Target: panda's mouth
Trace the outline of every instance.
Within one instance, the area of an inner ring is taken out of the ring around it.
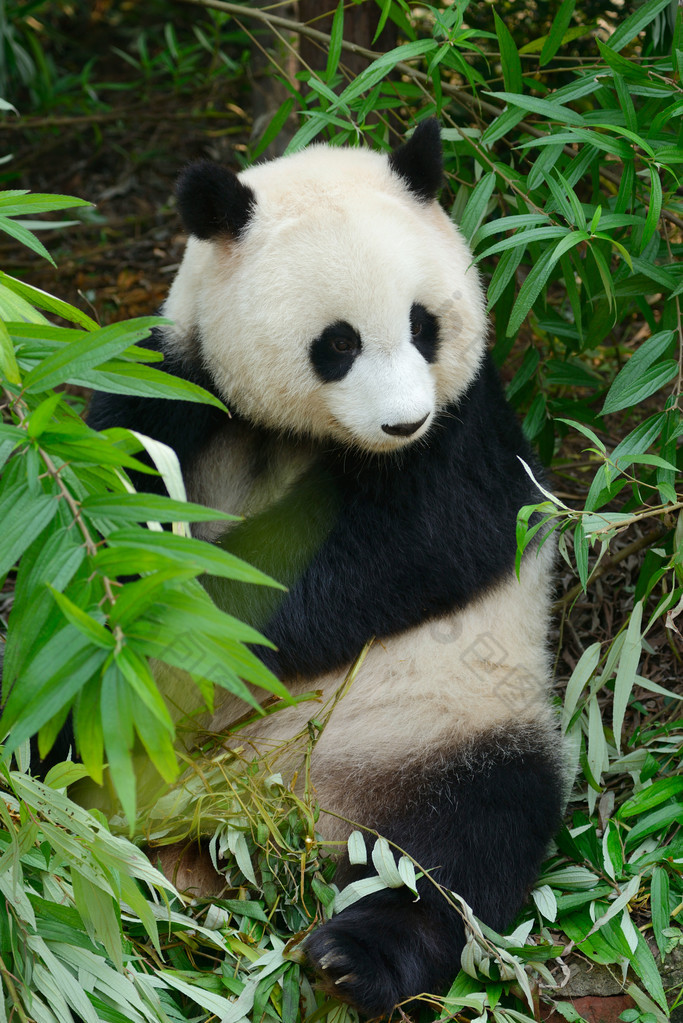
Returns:
[[[382,424],[381,430],[390,436],[408,438],[417,433],[431,415],[428,411],[420,420],[413,422],[403,422],[392,425]]]
[[[417,421],[383,424],[371,435],[350,426],[331,413],[330,420],[333,425],[333,432],[337,440],[358,452],[372,454],[388,454],[402,450],[423,439],[431,427],[436,413],[429,411]]]

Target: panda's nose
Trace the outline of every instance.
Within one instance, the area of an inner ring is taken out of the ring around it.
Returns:
[[[407,437],[413,434],[424,424],[430,414],[428,412],[423,418],[418,421],[409,423],[401,423],[393,425],[382,424],[382,430],[389,435]]]

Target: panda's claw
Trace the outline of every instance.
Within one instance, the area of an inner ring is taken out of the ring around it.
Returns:
[[[443,943],[433,941],[436,937],[423,915],[394,892],[386,892],[365,898],[313,932],[306,941],[305,950],[309,961],[319,974],[321,986],[329,995],[351,1004],[364,1015],[371,1018],[390,1015],[398,1004],[438,985],[440,980],[438,967],[445,947],[452,947],[446,931],[442,932]]]

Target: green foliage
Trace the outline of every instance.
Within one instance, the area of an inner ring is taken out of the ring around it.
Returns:
[[[0,1019],[32,1019],[39,1023],[72,1023],[75,1013],[85,1023],[181,1023],[215,1017],[235,1023],[254,1011],[255,1018],[297,1023],[300,1003],[310,1016],[321,1004],[304,975],[296,948],[284,945],[293,933],[301,935],[335,898],[335,889],[327,883],[331,864],[321,862],[312,836],[314,823],[311,807],[286,792],[277,776],[270,777],[239,760],[224,761],[202,779],[194,770],[186,774],[175,798],[156,807],[159,831],[185,830],[194,805],[209,797],[223,819],[211,851],[216,861],[230,855],[231,877],[222,898],[196,907],[190,916],[173,886],[134,844],[111,833],[103,816],[86,811],[64,795],[64,786],[79,780],[85,769],[69,763],[52,769],[44,785],[17,771],[3,773],[3,798],[0,802],[0,891],[4,907],[0,919]]]
[[[120,393],[221,404],[200,388],[149,365],[159,357],[140,346],[159,319],[145,318],[101,327],[78,310],[3,273],[0,296],[0,365],[4,403],[0,439],[0,515],[4,524],[0,546],[0,578],[17,571],[4,655],[1,735],[5,735],[4,762],[37,732],[41,756],[49,751],[69,712],[73,714],[75,742],[89,776],[101,784],[106,757],[113,785],[132,829],[136,815],[136,786],[131,754],[139,747],[158,772],[158,784],[172,781],[177,775],[174,722],[157,688],[149,663],[151,657],[184,673],[187,689],[196,684],[195,710],[203,707],[214,683],[254,703],[245,680],[287,699],[286,691],[244,644],[260,639],[255,631],[216,609],[197,580],[205,572],[243,584],[275,585],[273,581],[230,554],[188,536],[185,523],[231,518],[224,514],[186,502],[177,458],[163,446],[118,428],[99,435],[84,423],[62,385],[106,388]],[[0,226],[41,255],[42,246],[18,216],[79,205],[81,200],[11,193],[0,194]],[[155,471],[135,456],[146,447],[161,470],[172,498],[134,493],[125,470]],[[74,328],[49,324],[37,306],[79,325]]]
[[[251,149],[256,158],[299,112],[290,152],[316,139],[388,149],[405,125],[435,114],[442,122],[446,169],[445,205],[473,247],[495,325],[494,353],[529,438],[572,493],[521,511],[518,527],[519,552],[551,530],[578,581],[561,606],[580,596],[643,523],[636,545],[647,554],[622,601],[632,608],[605,641],[586,642],[567,683],[561,714],[576,782],[565,823],[527,907],[508,936],[494,935],[450,893],[442,893],[463,916],[468,937],[461,971],[444,999],[424,998],[437,1017],[526,1023],[537,1014],[539,991],[571,1022],[577,1012],[555,987],[548,963],[571,954],[616,968],[637,1007],[629,1019],[663,1023],[680,992],[664,991],[657,960],[681,944],[683,786],[681,697],[640,672],[665,627],[674,647],[683,604],[683,492],[680,485],[683,334],[683,205],[680,198],[683,22],[670,0],[652,0],[624,10],[609,25],[610,5],[561,0],[536,24],[535,8],[381,0],[378,32],[389,19],[400,28],[400,44],[351,79],[345,68],[345,5],[337,4],[322,70],[303,69],[289,97]],[[248,697],[243,679],[279,691],[257,662],[245,668],[243,644],[254,634],[216,610],[196,580],[205,570],[234,580],[267,581],[220,550],[190,540],[182,524],[216,515],[185,503],[177,468],[147,444],[174,497],[165,499],[134,494],[125,479],[146,442],[116,429],[98,437],[78,419],[79,400],[55,388],[67,383],[137,394],[212,400],[160,371],[142,345],[153,320],[102,327],[65,303],[5,274],[0,277],[0,368],[6,404],[0,434],[0,571],[15,579],[16,597],[8,625],[2,729],[13,729],[6,749],[23,765],[31,733],[46,750],[71,708],[84,767],[61,765],[50,779],[55,796],[19,772],[7,773],[0,879],[10,921],[0,935],[0,970],[8,1009],[14,996],[37,1020],[69,1020],[62,1000],[87,1020],[242,1020],[354,1019],[353,1012],[322,1000],[307,981],[296,945],[309,926],[364,892],[400,882],[412,886],[421,868],[371,837],[351,836],[351,857],[371,856],[378,875],[338,896],[315,838],[316,812],[309,797],[294,797],[265,763],[247,767],[232,755],[190,761],[179,777],[170,718],[148,666],[154,656],[176,671],[191,664],[199,706],[214,682]],[[148,835],[161,844],[214,834],[210,851],[228,879],[224,896],[189,912],[154,901],[170,887],[102,824],[56,790],[84,775],[103,779],[105,758],[129,821],[136,811],[132,752],[141,749],[157,770],[157,783],[138,792]],[[160,50],[145,37],[124,51],[137,88],[169,80],[184,88],[197,79],[193,51],[169,29]],[[14,218],[68,207],[68,200],[6,192],[0,198],[4,228],[45,256],[30,227]],[[133,864],[134,888],[121,879],[121,863]],[[72,327],[52,326],[42,313],[67,319]],[[173,642],[184,629],[191,656]],[[72,980],[77,976],[90,1004],[88,1012]],[[163,780],[175,783],[159,800]]]
[[[151,0],[136,15],[134,23],[128,17],[125,5],[104,3],[100,5],[78,3],[67,5],[51,0],[0,0],[0,96],[23,110],[29,108],[42,111],[107,109],[113,93],[124,91],[134,94],[136,101],[153,96],[156,87],[180,96],[215,86],[241,72],[248,53],[248,37],[223,13],[214,10],[192,11],[175,10],[170,18],[168,5],[159,0]],[[106,44],[101,51],[84,60],[82,36],[91,32],[97,35],[105,32]],[[109,80],[109,72],[119,64],[113,80]]]

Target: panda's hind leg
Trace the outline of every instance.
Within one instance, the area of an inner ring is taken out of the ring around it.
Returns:
[[[364,822],[411,855],[439,884],[460,894],[484,922],[499,930],[512,922],[534,881],[562,812],[563,790],[559,740],[553,729],[530,725],[481,735],[452,756],[434,755],[430,763],[404,764],[388,786],[368,777],[358,780],[369,800],[382,796],[383,808]],[[312,933],[305,948],[329,993],[356,1006],[364,1014],[371,1017],[390,1013],[394,1006],[423,992],[442,993],[458,972],[465,934],[460,916],[428,877],[418,881],[419,901],[407,888],[387,889],[364,897]],[[363,874],[342,864],[341,884]]]

